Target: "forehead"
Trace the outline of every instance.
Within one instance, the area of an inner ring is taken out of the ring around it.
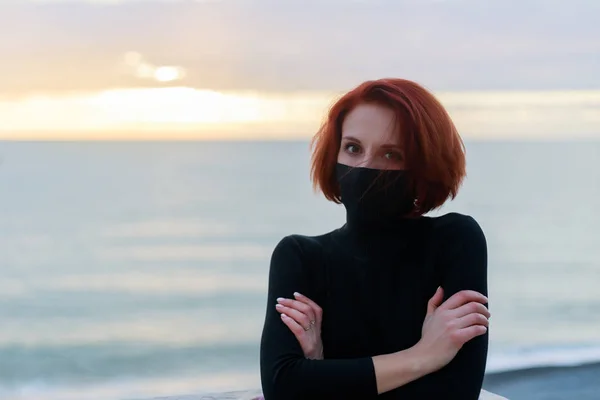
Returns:
[[[363,142],[369,141],[391,143],[399,144],[400,139],[397,133],[397,129],[396,119],[394,111],[386,107],[377,104],[369,103],[362,103],[353,108],[344,119],[342,126],[342,137],[350,136]]]

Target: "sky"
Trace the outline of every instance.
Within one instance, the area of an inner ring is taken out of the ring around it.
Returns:
[[[359,0],[225,0],[177,1],[111,0],[101,1],[67,0],[0,1],[0,25],[7,34],[0,35],[0,137],[24,137],[29,132],[102,131],[161,130],[169,128],[192,133],[201,126],[214,133],[226,125],[231,132],[241,129],[302,131],[313,128],[337,93],[368,79],[392,75],[418,81],[437,93],[474,92],[517,92],[548,91],[566,93],[600,90],[600,26],[597,22],[600,6],[598,0]]]

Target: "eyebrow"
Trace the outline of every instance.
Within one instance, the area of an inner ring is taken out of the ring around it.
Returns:
[[[380,146],[381,148],[390,149],[401,149],[401,146],[398,144],[393,144],[389,143],[391,144],[385,144]],[[346,136],[342,138],[343,140],[355,142],[359,144],[362,142],[358,139],[354,137],[350,136]]]

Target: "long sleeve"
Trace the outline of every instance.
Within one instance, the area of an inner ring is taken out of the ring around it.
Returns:
[[[311,360],[305,358],[298,342],[291,331],[284,324],[275,308],[277,297],[291,298],[295,290],[314,299],[314,288],[304,263],[302,250],[296,238],[288,235],[278,243],[273,252],[270,265],[266,315],[260,345],[260,364],[262,388],[266,400],[324,399],[341,398],[372,398],[377,396],[377,385],[373,362],[371,358]]]
[[[473,290],[488,296],[487,273],[487,243],[483,231],[477,222],[470,216],[459,215],[457,219],[450,221],[445,230],[445,235],[441,238],[443,250],[438,261],[441,270],[442,284],[444,291],[444,301],[456,293],[463,290]],[[489,333],[473,338],[465,344],[455,357],[447,366],[425,378],[429,384],[427,390],[431,392],[425,397],[464,400],[475,400],[479,398],[485,373],[489,339]]]

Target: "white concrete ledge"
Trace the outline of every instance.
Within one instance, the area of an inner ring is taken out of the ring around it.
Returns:
[[[483,390],[481,391],[480,400],[509,400],[506,398],[493,393]]]
[[[196,394],[177,396],[160,397],[146,400],[262,400],[263,398],[259,390],[249,390],[247,391],[224,392],[218,393],[214,393]],[[482,390],[479,400],[508,400],[507,398]]]
[[[261,391],[257,390],[250,390],[246,391],[221,392],[215,393],[205,393],[185,395],[175,396],[160,397],[149,399],[136,399],[139,400],[261,400],[263,399]]]

